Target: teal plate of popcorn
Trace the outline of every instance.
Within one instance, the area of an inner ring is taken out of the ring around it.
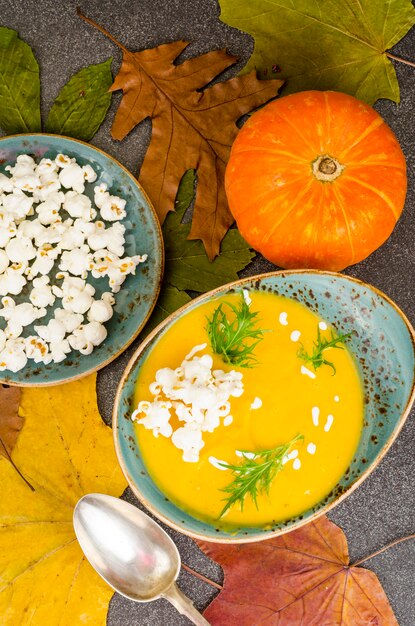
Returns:
[[[147,195],[133,175],[111,156],[84,142],[56,135],[40,134],[7,136],[0,139],[0,383],[27,386],[55,385],[79,378],[98,370],[119,356],[140,333],[150,316],[159,294],[164,264],[163,240],[158,219]]]

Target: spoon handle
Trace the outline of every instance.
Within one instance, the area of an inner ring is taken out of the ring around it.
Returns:
[[[174,582],[161,596],[166,599],[177,609],[179,613],[186,616],[191,622],[197,626],[210,626],[208,621],[204,618],[194,606],[191,600],[185,595],[184,595]]]

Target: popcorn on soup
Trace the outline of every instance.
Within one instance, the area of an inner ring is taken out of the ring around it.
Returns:
[[[147,260],[147,254],[131,256],[125,255],[125,227],[121,222],[126,216],[126,201],[110,193],[105,184],[94,184],[98,176],[90,165],[81,166],[75,159],[59,153],[54,160],[45,158],[37,162],[29,155],[18,155],[15,164],[6,166],[6,174],[0,174],[0,318],[3,322],[0,331],[0,371],[7,369],[13,372],[23,369],[29,360],[42,364],[58,363],[64,360],[72,350],[87,355],[105,340],[108,332],[104,325],[112,318],[115,297],[128,275],[135,274],[137,266]],[[99,279],[104,288],[102,295],[98,294],[88,278]],[[93,190],[93,202],[85,192],[89,189]]]

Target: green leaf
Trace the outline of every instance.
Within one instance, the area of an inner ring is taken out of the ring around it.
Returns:
[[[40,102],[40,89],[39,66],[29,45],[20,39],[16,31],[0,26],[0,129],[9,134],[18,133],[37,132],[41,131]]]
[[[183,215],[192,202],[195,195],[196,173],[195,169],[190,169],[185,172],[180,182],[175,201],[175,210]]]
[[[255,254],[236,229],[230,229],[222,242],[220,255],[212,262],[208,261],[203,245],[200,240],[190,241],[186,239],[191,227],[185,224],[177,224],[176,220],[169,215],[165,240],[166,262],[165,278],[168,283],[184,290],[192,290],[202,292],[214,289],[224,284],[238,279],[238,272],[251,262]]]
[[[190,224],[182,224],[181,221],[186,208],[168,214],[163,227],[163,231],[165,246],[165,282],[182,290],[191,290],[201,292],[209,291],[227,283],[238,279],[238,272],[251,262],[255,254],[236,229],[229,230],[222,242],[220,255],[210,263],[201,240],[187,240],[190,229]]]
[[[104,120],[111,102],[111,94],[108,90],[112,83],[112,76],[110,68],[112,62],[112,58],[102,63],[84,68],[74,75],[61,90],[50,110],[46,124],[47,132],[70,136],[81,140],[88,141],[93,137]]]
[[[244,69],[244,73],[256,68],[260,73],[261,78],[270,78],[276,71],[278,77],[288,81],[282,95],[309,89],[343,91],[372,105],[378,98],[388,98],[399,103],[399,87],[394,69],[385,52],[400,40],[415,23],[415,10],[410,0],[257,0],[219,0],[222,9],[221,16],[222,21],[251,34],[255,41],[254,52],[248,64]]]
[[[255,348],[263,339],[263,335],[268,331],[259,327],[258,311],[253,311],[245,300],[244,294],[240,292],[240,300],[238,304],[226,301],[217,306],[210,317],[207,317],[207,331],[211,347],[214,353],[220,355],[223,361],[244,368],[250,368],[259,364],[255,354]]]
[[[194,198],[196,175],[195,170],[189,169],[182,177],[175,200],[176,211],[168,214],[163,226],[163,233],[165,248],[165,270],[164,279],[160,295],[153,313],[143,332],[144,337],[170,314],[191,300],[185,290],[204,292],[232,281],[238,278],[237,272],[242,270],[252,259],[255,255],[236,229],[229,230],[222,243],[221,253],[213,262],[209,261],[201,240],[191,241],[187,239],[191,225],[181,223],[184,215]]]
[[[185,292],[164,283],[161,290],[158,300],[152,315],[143,332],[144,336],[151,332],[156,326],[172,313],[191,300],[191,297]]]

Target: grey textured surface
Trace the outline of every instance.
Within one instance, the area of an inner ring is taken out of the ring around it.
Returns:
[[[186,39],[192,42],[184,56],[191,56],[224,46],[241,58],[239,65],[227,74],[232,75],[247,60],[253,47],[250,37],[223,24],[218,20],[219,10],[216,0],[92,0],[83,3],[83,9],[92,18],[104,25],[127,47],[137,50],[177,39]],[[113,73],[120,67],[121,52],[101,34],[79,20],[76,14],[77,0],[1,0],[1,25],[13,28],[31,45],[40,64],[42,81],[42,107],[45,115],[61,87],[73,73],[86,65],[114,57]],[[352,560],[359,559],[391,541],[415,531],[414,458],[415,427],[412,413],[397,441],[377,469],[362,486],[332,512],[329,517],[343,528],[348,538]],[[415,255],[413,251],[415,234],[414,143],[415,69],[402,64],[395,64],[401,88],[401,103],[396,105],[388,101],[379,102],[376,107],[396,133],[407,158],[409,177],[408,198],[404,214],[389,241],[365,261],[345,272],[379,287],[400,305],[411,321],[415,323],[414,284]],[[414,542],[406,542],[369,561],[367,565],[379,576],[401,626],[415,626],[415,573]],[[116,595],[110,605],[107,626],[177,626],[191,623],[186,618],[180,617],[163,599],[148,605],[136,605]],[[150,136],[150,123],[146,120],[121,143],[111,141],[110,127],[119,99],[117,93],[106,121],[92,142],[118,159],[134,173],[139,170]],[[134,344],[125,354],[99,375],[99,400],[102,413],[109,422],[116,386],[124,367],[136,346]],[[202,555],[190,538],[171,532],[179,548],[184,562],[217,581],[221,581],[221,569]],[[213,588],[184,572],[179,581],[181,587],[195,602],[199,609],[203,609],[216,594]],[[394,53],[408,59],[415,60],[415,29],[395,47]],[[273,269],[271,264],[258,258],[244,274],[252,274]]]

